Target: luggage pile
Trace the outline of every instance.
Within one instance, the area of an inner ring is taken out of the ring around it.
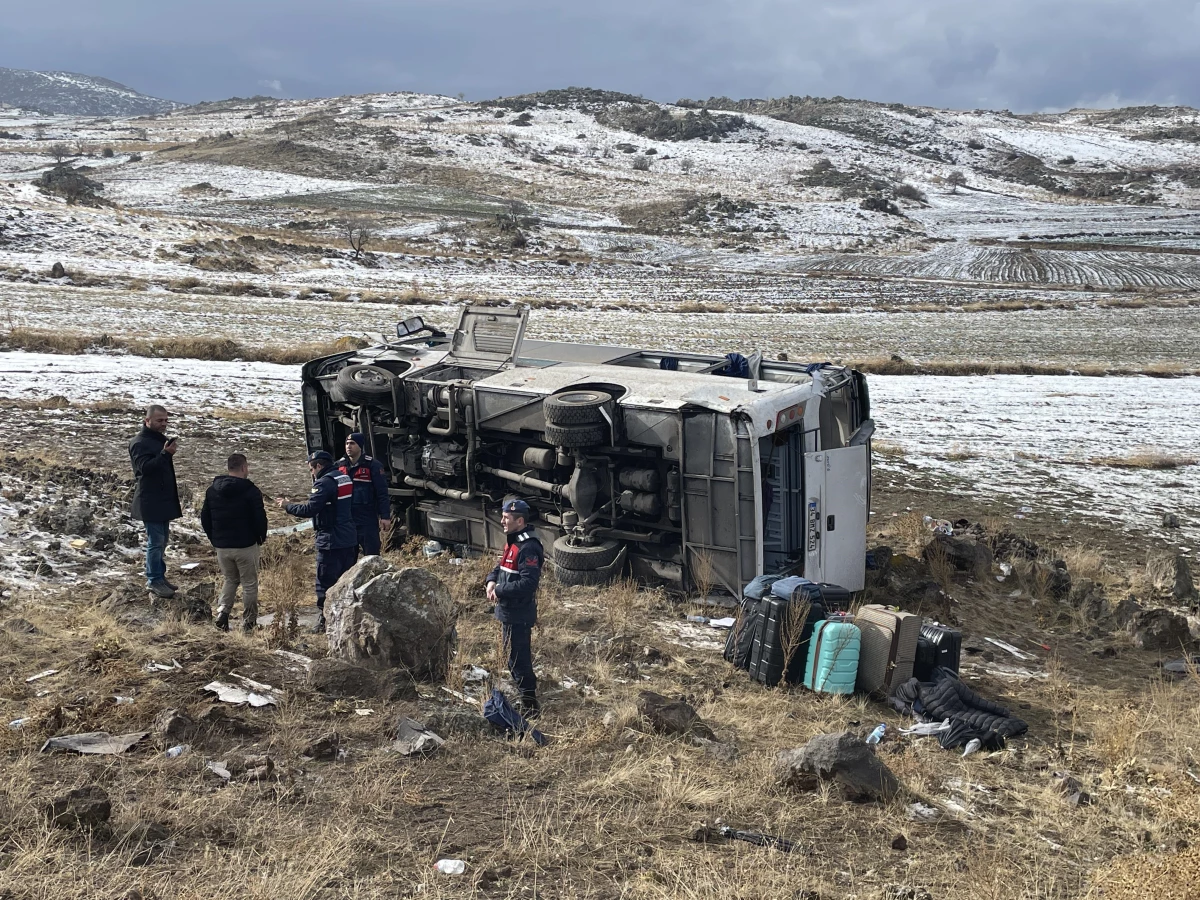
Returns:
[[[925,681],[936,667],[958,672],[961,649],[961,632],[935,623],[923,623],[921,616],[879,605],[863,605],[853,617],[848,612],[850,593],[838,585],[813,583],[799,576],[781,577],[766,574],[753,580],[744,590],[737,620],[727,637],[724,658],[763,685],[801,684],[817,693],[848,694],[859,691],[883,698],[914,676]]]

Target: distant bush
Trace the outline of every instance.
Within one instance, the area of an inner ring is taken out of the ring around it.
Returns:
[[[983,143],[975,139],[972,139],[967,142],[966,146],[970,149],[975,150],[980,150],[984,149]]]
[[[105,147],[101,152],[101,157],[107,159],[113,158],[115,154],[112,147]]]
[[[647,156],[639,155],[632,161],[632,168],[637,171],[648,171],[651,166],[651,161]]]
[[[523,112],[515,118],[512,122],[513,125],[524,127],[528,127],[532,125],[532,115],[527,112]]]
[[[1069,155],[1058,160],[1058,165],[1069,166],[1073,165],[1077,162],[1074,157]]]
[[[753,125],[740,115],[725,115],[713,116],[706,108],[697,113],[691,110],[681,116],[676,116],[656,104],[615,104],[596,112],[595,119],[600,124],[641,135],[653,140],[683,141],[697,139],[701,140],[718,141],[725,135],[747,128],[762,130],[759,126]]]
[[[893,190],[894,197],[898,199],[905,199],[923,203],[927,202],[927,197],[925,193],[918,188],[908,183],[902,183],[895,186]]]
[[[871,196],[863,199],[860,204],[860,208],[867,211],[878,212],[900,216],[904,215],[899,208],[892,202],[881,196]]]

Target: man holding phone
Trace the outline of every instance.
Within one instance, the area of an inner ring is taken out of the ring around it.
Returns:
[[[131,513],[133,517],[142,520],[147,530],[146,560],[144,572],[149,590],[158,597],[168,598],[174,596],[176,588],[167,581],[164,553],[169,537],[169,522],[182,516],[173,461],[178,445],[177,438],[167,438],[169,414],[163,406],[155,404],[147,408],[142,430],[130,441],[129,451],[135,482]]]

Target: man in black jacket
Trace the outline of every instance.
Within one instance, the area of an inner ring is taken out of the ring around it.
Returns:
[[[260,545],[265,542],[268,525],[261,492],[248,477],[248,460],[243,454],[235,453],[228,458],[226,475],[217,476],[207,490],[201,513],[202,526],[215,549],[219,566],[224,577],[224,586],[219,601],[216,628],[229,631],[229,618],[240,582],[243,594],[243,631],[249,633],[256,627]]]
[[[169,418],[167,410],[158,404],[147,408],[143,429],[130,441],[129,450],[131,464],[136,480],[131,513],[133,517],[144,521],[148,535],[144,573],[151,592],[160,597],[173,597],[176,589],[167,581],[164,553],[169,537],[169,522],[182,516],[173,462],[178,446],[177,438],[168,439],[166,435]]]
[[[495,616],[502,625],[502,639],[508,655],[508,668],[520,694],[519,707],[526,718],[534,718],[541,712],[537,695],[537,682],[532,661],[531,634],[537,619],[536,594],[544,561],[544,550],[539,540],[526,526],[532,510],[524,500],[514,499],[502,505],[501,525],[506,533],[506,548],[499,562],[486,579],[486,596],[495,606]]]

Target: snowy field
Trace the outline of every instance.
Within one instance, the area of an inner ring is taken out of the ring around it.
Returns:
[[[1121,469],[1094,465],[1097,457],[1123,457],[1149,452],[1178,457],[1194,456],[1200,444],[1200,377],[1176,379],[1007,376],[945,378],[918,376],[872,376],[870,386],[878,439],[902,450],[904,463],[879,454],[875,464],[882,469],[949,477],[965,485],[974,498],[995,501],[1000,515],[1021,517],[1035,508],[1061,519],[1151,532],[1167,510],[1179,514],[1187,541],[1200,541],[1200,483],[1195,465],[1173,470]],[[219,408],[241,408],[270,413],[295,423],[300,444],[299,367],[92,355],[73,357],[13,352],[0,354],[0,384],[6,397],[30,401],[56,395],[81,404],[115,399],[137,407],[156,400],[174,409],[195,412]],[[51,426],[58,412],[42,411]]]
[[[1127,309],[1105,308],[987,312],[722,313],[673,313],[661,308],[619,311],[535,309],[529,315],[528,334],[531,338],[620,344],[703,351],[762,350],[772,356],[784,351],[794,359],[867,359],[898,354],[911,361],[1023,363],[1138,370],[1156,366],[1200,367],[1200,307]],[[322,343],[350,333],[376,341],[381,333],[393,334],[396,321],[415,314],[445,329],[456,321],[457,307],[180,295],[151,291],[136,292],[0,284],[8,324],[38,329],[53,328],[88,334],[112,333],[128,336],[208,336],[230,338],[246,345]]]

